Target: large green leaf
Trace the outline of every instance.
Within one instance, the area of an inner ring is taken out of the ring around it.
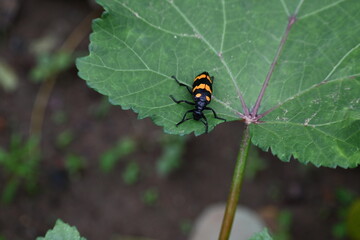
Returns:
[[[98,0],[106,10],[101,19],[94,21],[90,47],[90,55],[77,61],[80,76],[93,88],[110,98],[112,103],[138,112],[140,118],[150,117],[168,133],[185,134],[194,131],[197,135],[204,132],[203,123],[189,120],[178,127],[174,126],[191,107],[186,104],[175,104],[169,97],[170,93],[178,99],[192,100],[185,87],[180,87],[170,76],[175,75],[182,82],[190,86],[194,77],[205,70],[214,76],[214,97],[210,105],[220,116],[230,121],[245,118],[250,122],[257,122],[246,111],[242,99],[251,112],[257,100],[265,79],[271,77],[258,111],[259,115],[269,111],[257,124],[250,124],[253,143],[264,149],[270,148],[280,159],[288,161],[291,155],[303,162],[311,162],[315,165],[353,167],[360,163],[360,79],[360,20],[357,16],[360,9],[360,0],[319,0],[315,1],[293,0],[212,0],[182,1],[168,0],[139,1],[131,0]],[[206,114],[211,129],[221,121],[213,118],[211,111]],[[290,16],[296,16],[296,21],[288,25]]]

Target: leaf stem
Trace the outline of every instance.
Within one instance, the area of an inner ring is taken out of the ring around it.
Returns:
[[[249,128],[248,125],[245,125],[245,129],[243,134],[243,138],[241,142],[239,153],[237,159],[233,177],[230,191],[227,203],[223,220],[219,237],[219,240],[225,240],[229,239],[234,218],[239,198],[244,175],[245,168],[249,150],[250,145],[251,145]]]
[[[291,28],[296,21],[296,14],[289,18],[287,26],[284,34],[281,40],[277,51],[272,63],[271,64],[269,71],[264,82],[261,90],[254,107],[252,111],[251,110],[251,115],[254,119],[256,117],[262,100],[266,89],[273,72],[274,72],[275,66],[278,60],[282,50],[284,46]]]

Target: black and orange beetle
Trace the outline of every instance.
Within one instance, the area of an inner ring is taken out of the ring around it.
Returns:
[[[215,110],[206,106],[210,103],[212,94],[212,84],[215,77],[210,77],[209,72],[203,72],[195,77],[193,84],[192,89],[188,86],[178,81],[176,77],[172,76],[173,79],[181,86],[185,86],[193,98],[194,102],[192,102],[185,100],[176,100],[171,94],[170,97],[176,104],[182,103],[186,103],[194,106],[194,109],[188,110],[184,115],[182,119],[176,126],[178,126],[188,120],[193,119],[202,122],[205,126],[205,133],[209,132],[208,131],[208,123],[206,118],[203,112],[205,110],[211,110],[213,113],[215,118],[226,121],[226,119],[217,116]],[[191,112],[193,113],[193,117],[186,118],[186,115]]]

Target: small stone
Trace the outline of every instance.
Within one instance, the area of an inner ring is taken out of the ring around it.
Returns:
[[[218,239],[221,226],[225,209],[225,204],[217,204],[208,207],[196,220],[192,231],[190,235],[190,240],[216,240]],[[265,225],[261,218],[253,211],[247,208],[242,207],[238,207],[236,213],[231,233],[230,240],[246,240],[250,238],[254,233],[262,231]]]

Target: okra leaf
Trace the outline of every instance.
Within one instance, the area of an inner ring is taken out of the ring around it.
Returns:
[[[354,167],[360,163],[360,20],[357,16],[360,9],[360,2],[356,0],[321,0],[317,1],[293,0],[245,0],[231,1],[201,0],[195,1],[165,0],[159,1],[97,0],[106,9],[101,18],[94,21],[89,56],[77,60],[80,77],[86,80],[89,86],[108,97],[112,103],[137,112],[140,118],[151,117],[156,124],[164,127],[165,132],[184,135],[193,132],[197,135],[204,133],[204,125],[200,121],[190,120],[176,127],[186,111],[194,107],[185,103],[177,104],[170,99],[169,94],[180,100],[193,101],[185,87],[179,86],[171,76],[175,75],[182,83],[191,86],[194,77],[205,70],[214,76],[212,103],[208,104],[221,117],[231,121],[244,119],[250,126],[253,143],[266,150],[271,149],[282,161],[288,161],[292,155],[303,163],[311,162],[317,166],[342,167]],[[211,129],[222,121],[214,118],[212,111],[204,111]]]

